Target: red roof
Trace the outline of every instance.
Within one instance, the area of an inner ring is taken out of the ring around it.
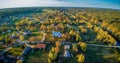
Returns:
[[[46,46],[46,44],[37,44],[36,47],[39,48],[45,48]]]

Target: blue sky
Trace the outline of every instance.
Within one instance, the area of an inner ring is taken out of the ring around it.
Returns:
[[[37,7],[35,6],[39,7],[37,6],[44,7],[90,7],[105,8],[120,9],[120,0],[0,0],[0,8],[6,8],[21,7]]]

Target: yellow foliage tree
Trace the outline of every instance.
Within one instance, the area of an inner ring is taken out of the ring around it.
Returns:
[[[26,40],[25,39],[23,35],[20,35],[20,40],[22,41]]]
[[[82,54],[78,54],[76,57],[78,62],[80,63],[84,63],[85,59],[85,56]]]
[[[82,42],[79,42],[79,44],[81,48],[81,50],[86,51],[87,50],[87,46],[86,43]]]
[[[24,63],[20,60],[19,60],[15,63]]]

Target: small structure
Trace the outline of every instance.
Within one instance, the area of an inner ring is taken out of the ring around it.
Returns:
[[[32,32],[30,31],[27,31],[23,32],[23,35],[32,35]]]
[[[52,35],[55,37],[61,37],[62,36],[61,32],[58,32],[52,31]]]
[[[3,40],[2,42],[1,40],[0,45],[4,44]]]
[[[43,49],[47,48],[46,47],[46,44],[40,43],[36,45],[36,48]]]
[[[66,58],[70,58],[71,56],[70,51],[69,50],[65,50],[64,53],[64,57]]]
[[[11,38],[15,39],[19,38],[14,34],[13,35],[12,33]]]
[[[64,45],[64,49],[70,49],[70,45]]]
[[[116,42],[116,46],[120,46],[120,42]]]
[[[11,30],[6,31],[9,33],[11,33]]]
[[[32,49],[29,45],[28,48],[27,46],[23,52],[22,51],[22,56],[28,55],[26,54]]]
[[[20,60],[23,62],[25,59],[25,57],[21,57]]]
[[[4,56],[2,55],[0,55],[0,60],[3,60],[4,58]]]

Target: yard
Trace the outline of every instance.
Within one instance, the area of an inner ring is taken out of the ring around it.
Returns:
[[[114,48],[110,48],[96,47],[88,46],[88,48],[85,54],[86,58],[85,63],[118,63],[116,62],[117,60],[117,56],[115,52],[115,49]]]
[[[33,54],[32,51],[30,52],[26,58],[25,63],[47,63],[47,58],[48,60],[47,55],[48,53],[41,50],[37,50],[37,52],[36,50]]]
[[[23,49],[19,47],[15,47],[11,49],[7,52],[6,51],[7,55],[17,56],[21,56],[21,54],[23,51]]]

